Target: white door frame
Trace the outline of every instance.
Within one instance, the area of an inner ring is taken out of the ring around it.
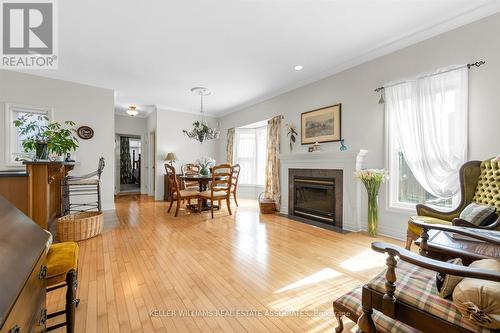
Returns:
[[[148,133],[149,145],[149,174],[148,179],[149,177],[148,195],[153,197],[155,196],[156,188],[156,131],[152,130],[154,131],[152,131]]]
[[[115,166],[114,193],[115,195],[119,193],[120,191],[120,136],[119,134],[115,134]]]

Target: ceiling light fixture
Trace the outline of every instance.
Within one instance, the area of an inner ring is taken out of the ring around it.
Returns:
[[[297,65],[293,68],[297,71],[299,71],[303,69],[303,66],[301,65]]]
[[[194,87],[190,91],[200,96],[200,120],[193,122],[193,128],[190,132],[186,130],[183,130],[183,133],[190,138],[198,141],[202,143],[207,140],[218,139],[221,131],[217,128],[211,128],[209,127],[203,112],[203,97],[212,94],[207,88],[203,87]]]
[[[129,106],[129,109],[126,110],[127,114],[133,117],[137,116],[138,112],[136,109],[136,106]]]

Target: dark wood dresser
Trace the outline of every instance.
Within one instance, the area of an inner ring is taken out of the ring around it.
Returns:
[[[29,176],[26,170],[7,170],[5,171],[0,171],[0,196],[2,196],[10,202],[24,213],[29,215],[28,198],[28,184]]]
[[[0,333],[44,332],[46,316],[46,268],[45,264],[47,251],[51,241],[50,234],[44,230],[4,198],[0,196]]]

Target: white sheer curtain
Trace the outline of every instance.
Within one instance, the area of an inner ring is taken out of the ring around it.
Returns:
[[[466,161],[467,153],[468,130],[467,126],[468,108],[468,69],[465,65],[456,67],[443,69],[435,73],[400,83],[388,84],[385,90],[387,116],[394,126],[392,127],[396,133],[389,133],[396,136],[405,159],[413,174],[425,190],[435,196],[442,198],[449,198],[455,195],[459,190],[458,172],[461,165]]]

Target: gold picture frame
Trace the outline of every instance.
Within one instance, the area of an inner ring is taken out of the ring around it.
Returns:
[[[301,116],[301,145],[327,142],[337,142],[342,140],[341,131],[341,103],[334,105],[302,113]]]

